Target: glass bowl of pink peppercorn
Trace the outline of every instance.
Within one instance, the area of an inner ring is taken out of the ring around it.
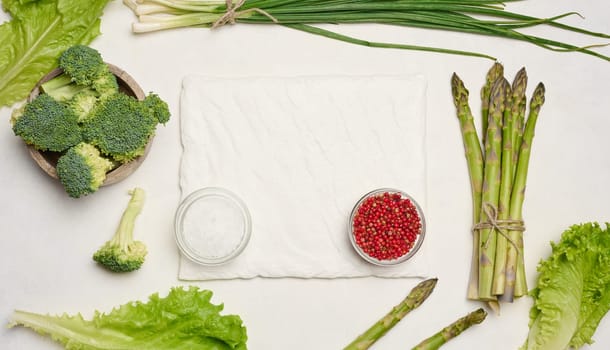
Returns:
[[[393,266],[405,262],[414,256],[420,248],[425,237],[426,226],[423,211],[418,203],[408,194],[400,190],[388,188],[380,188],[367,193],[356,203],[349,218],[348,229],[349,238],[355,250],[365,261],[378,266]]]

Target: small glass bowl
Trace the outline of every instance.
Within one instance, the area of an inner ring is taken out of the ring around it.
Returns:
[[[348,224],[348,233],[350,241],[354,249],[365,261],[378,266],[392,266],[403,263],[413,257],[419,250],[425,238],[426,224],[423,211],[419,204],[408,194],[400,190],[389,188],[381,188],[372,191],[364,195],[356,204],[352,210]],[[392,194],[400,194],[401,198],[410,200],[415,207],[421,222],[421,229],[411,249],[405,254],[397,258],[388,260],[382,260],[369,256],[356,242],[353,231],[354,225],[354,219],[360,207],[366,199],[382,194],[386,192]]]
[[[245,248],[249,241],[251,233],[251,219],[250,214],[244,202],[235,194],[225,189],[216,187],[209,187],[197,190],[186,197],[178,207],[175,218],[175,238],[180,251],[188,258],[196,263],[207,266],[213,266],[225,264],[238,256]]]

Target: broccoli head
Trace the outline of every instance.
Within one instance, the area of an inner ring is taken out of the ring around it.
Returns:
[[[140,188],[136,188],[130,191],[131,198],[122,216],[118,227],[112,239],[108,241],[97,251],[93,255],[93,259],[104,267],[114,272],[128,272],[136,270],[140,268],[144,262],[147,254],[147,249],[144,243],[138,241],[134,241],[133,236],[134,225],[136,217],[140,214],[145,200],[145,192]]]
[[[68,108],[47,94],[42,94],[24,106],[23,113],[12,117],[14,135],[20,136],[27,144],[33,145],[37,150],[61,152],[81,142],[82,138],[81,128],[78,123],[78,116]]]
[[[89,114],[93,109],[98,101],[98,97],[94,91],[89,89],[84,89],[76,94],[69,100],[66,103],[67,107],[73,111],[77,115],[79,123],[82,122],[88,118]]]
[[[98,147],[103,154],[107,155],[120,162],[126,162],[144,154],[145,148],[150,139],[154,134],[156,126],[158,122],[153,113],[141,102],[130,96],[121,93],[117,93],[100,102],[96,108],[92,111],[90,116],[83,124],[83,134],[86,141]]]
[[[91,90],[90,93],[94,91],[98,98],[104,98],[119,91],[117,80],[115,76],[110,70],[108,66],[103,60],[99,52],[94,49],[84,45],[77,45],[69,48],[60,55],[59,62],[59,67],[62,68],[64,73],[42,84],[41,87],[42,91],[52,96],[59,101],[65,101],[69,100],[78,93],[84,90]]]
[[[92,89],[96,91],[99,95],[100,99],[104,99],[120,91],[117,80],[115,75],[107,68],[99,74],[93,82]]]
[[[155,117],[159,123],[164,124],[168,122],[170,117],[169,107],[166,102],[162,100],[159,96],[151,92],[143,101],[144,104],[150,111]]]
[[[59,179],[67,193],[72,197],[77,198],[97,191],[104,181],[107,172],[113,168],[113,163],[102,156],[97,148],[87,143],[82,142],[71,148],[63,155],[58,160],[56,168]]]
[[[96,50],[85,45],[73,45],[62,53],[59,58],[59,67],[70,77],[72,81],[79,85],[92,86],[94,81],[107,67],[102,58],[101,54]]]

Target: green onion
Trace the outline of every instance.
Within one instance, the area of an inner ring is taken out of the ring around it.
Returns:
[[[459,32],[497,37],[528,42],[546,49],[561,52],[579,52],[610,61],[609,57],[592,50],[596,47],[608,45],[608,43],[595,43],[584,47],[523,33],[519,29],[542,25],[554,27],[559,30],[579,33],[587,36],[608,39],[610,34],[600,33],[561,23],[560,19],[579,14],[572,11],[545,18],[538,18],[506,10],[506,3],[519,0],[371,0],[235,0],[221,1],[191,0],[122,0],[138,17],[132,28],[135,34],[191,26],[214,28],[227,24],[239,23],[276,24],[333,39],[364,46],[425,51],[496,59],[491,54],[400,43],[373,42],[348,36],[314,26],[320,24],[374,23],[388,25]]]

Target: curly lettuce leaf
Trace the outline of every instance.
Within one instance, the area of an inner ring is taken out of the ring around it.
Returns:
[[[50,335],[54,340],[63,344],[66,349],[91,350],[136,350],[246,350],[247,333],[240,317],[236,315],[220,315],[224,305],[216,305],[211,303],[212,292],[192,286],[188,288],[173,288],[164,299],[157,294],[150,295],[148,302],[131,302],[114,309],[108,315],[96,311],[92,320],[85,320],[80,314],[73,316],[66,315],[58,316],[43,315],[21,311],[15,311],[9,327],[20,326],[28,327],[40,333]]]
[[[0,107],[9,106],[18,101],[26,98],[29,92],[40,78],[57,66],[57,59],[61,53],[71,46],[78,44],[87,44],[100,34],[100,18],[106,5],[110,0],[44,0],[32,1],[2,0],[2,7],[11,15],[12,19],[0,25]]]
[[[574,225],[564,232],[558,244],[552,243],[552,254],[547,260],[541,261],[538,267],[539,276],[537,286],[531,293],[535,303],[530,312],[530,330],[524,349],[531,350],[551,350],[576,349],[593,342],[592,338],[598,325],[610,308],[610,227],[607,223],[605,230],[596,223],[587,223],[580,225]]]

